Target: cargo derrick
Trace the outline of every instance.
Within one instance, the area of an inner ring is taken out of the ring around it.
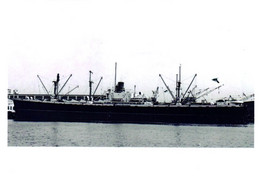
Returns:
[[[159,74],[159,75],[167,89],[171,96],[173,100],[171,101],[174,102],[176,100],[173,94],[172,93],[172,92],[165,82],[161,74]]]
[[[185,97],[185,96],[193,82],[197,75],[198,74],[195,74],[191,82],[185,92],[181,101],[182,104],[185,104],[190,103],[195,101],[193,98],[189,97],[189,93],[187,97]],[[193,90],[195,88],[194,86]]]
[[[225,85],[223,84],[210,90],[205,92],[205,93],[195,98],[196,100],[204,96],[209,94],[214,91],[222,87],[223,86]]]
[[[39,79],[44,89],[49,96],[49,93],[41,79],[39,75],[36,76],[39,78]]]
[[[163,82],[171,96],[173,100],[172,101],[173,104],[183,105],[189,103],[191,103],[195,101],[194,98],[189,97],[190,92],[191,93],[190,91],[187,97],[185,97],[185,96],[189,90],[191,86],[197,75],[196,73],[193,78],[185,92],[181,98],[181,83],[182,85],[181,80],[181,64],[179,67],[179,74],[176,74],[176,94],[175,98],[173,94],[172,93],[172,92],[168,86],[165,82],[160,73],[159,75],[161,78]]]

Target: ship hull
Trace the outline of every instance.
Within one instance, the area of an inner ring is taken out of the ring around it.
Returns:
[[[215,124],[219,125],[238,124],[246,124],[249,122],[246,118],[246,111],[244,107],[218,106],[183,106],[161,105],[148,106],[142,105],[118,104],[92,104],[78,103],[76,104],[44,102],[40,101],[18,100],[14,100],[15,107],[14,108],[16,113],[15,118],[16,121],[26,121],[61,122],[85,122],[108,123],[127,123],[150,124]]]
[[[11,111],[8,111],[7,114],[7,118],[10,119],[14,119],[15,117],[15,112]]]

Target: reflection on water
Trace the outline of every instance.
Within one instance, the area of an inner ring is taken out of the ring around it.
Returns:
[[[230,127],[188,125],[184,126],[168,125],[156,125],[134,124],[106,124],[84,123],[49,122],[16,122],[12,120],[8,120],[8,146],[77,146],[100,147],[254,147],[254,124],[243,126]]]

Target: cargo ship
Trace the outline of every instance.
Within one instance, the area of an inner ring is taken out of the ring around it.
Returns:
[[[116,85],[116,75],[115,78],[115,85],[114,90],[108,89],[105,99],[93,100],[91,75],[92,73],[90,70],[90,78],[89,82],[90,92],[87,101],[69,101],[61,98],[58,93],[59,73],[55,82],[54,80],[54,94],[52,100],[13,99],[15,112],[15,121],[70,122],[83,122],[106,123],[127,123],[150,124],[188,124],[231,125],[246,124],[250,123],[247,107],[242,104],[213,104],[198,104],[190,97],[183,96],[188,92],[189,87],[181,97],[180,93],[181,79],[181,75],[179,72],[179,77],[176,75],[176,96],[174,96],[172,92],[166,84],[161,75],[159,75],[169,91],[173,99],[171,103],[161,103],[157,102],[158,87],[150,99],[145,98],[141,94],[137,96],[124,89],[124,82],[118,82]],[[190,85],[191,85],[196,75],[195,75]]]

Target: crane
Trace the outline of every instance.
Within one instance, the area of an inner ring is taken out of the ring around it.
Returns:
[[[191,94],[192,94],[193,98],[194,96],[192,93],[195,89],[196,87],[197,89],[197,85],[195,85],[192,90],[191,89],[188,93],[188,97],[190,93]]]
[[[210,88],[205,88],[207,89],[201,90],[199,92],[195,93],[194,97],[195,95],[195,97],[198,96],[206,91],[210,90],[208,89]]]
[[[100,83],[103,78],[104,77],[101,77],[95,90],[94,89],[93,98],[98,88]]]
[[[247,97],[244,93],[242,94],[246,97],[241,98],[239,101],[245,101],[246,100],[254,97],[254,94],[248,95]]]
[[[170,94],[174,101],[175,99],[175,98],[173,94],[172,93],[172,92],[165,82],[164,79],[163,79],[161,74],[159,74],[159,75],[163,82]]]
[[[69,80],[71,78],[72,74],[70,74],[69,78],[68,78],[62,87],[59,91],[58,94],[61,92]]]
[[[36,76],[39,78],[39,79],[44,88],[48,95],[49,95],[49,93],[41,79],[39,75]]]
[[[195,97],[193,93],[192,93],[195,89],[196,87],[197,89],[197,85],[196,85],[191,89],[193,90],[188,91],[188,94],[186,98],[184,98],[184,99],[188,98],[190,94],[191,94],[194,99]]]
[[[207,95],[212,92],[216,90],[217,89],[218,89],[223,86],[225,85],[223,84],[219,86],[208,91],[196,98],[197,99],[198,99],[206,95]]]
[[[79,88],[79,85],[78,85],[71,90],[65,94],[65,96],[69,94],[71,92],[77,88]]]
[[[198,74],[195,74],[191,82],[185,92],[183,96],[183,100],[185,96],[193,82],[197,75]]]

